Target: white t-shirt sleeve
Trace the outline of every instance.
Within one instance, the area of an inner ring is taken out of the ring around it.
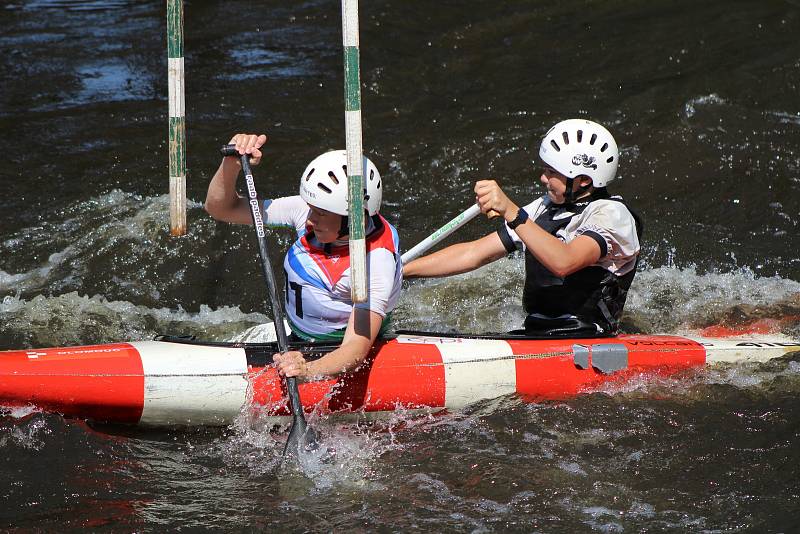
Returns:
[[[402,270],[397,263],[397,257],[388,250],[384,249],[375,249],[369,253],[367,258],[368,292],[368,300],[363,303],[356,303],[353,307],[372,311],[384,317],[395,308],[399,300],[402,278]]]
[[[265,224],[269,226],[278,227],[289,227],[294,228],[299,232],[304,231],[309,209],[308,204],[299,196],[293,196],[289,197],[283,197],[272,200],[265,200],[263,204],[263,215]]]
[[[591,204],[586,210],[580,224],[576,230],[576,235],[581,235],[587,232],[593,232],[599,234],[606,242],[607,255],[616,252],[630,257],[639,251],[639,243],[634,218],[623,204],[615,201],[599,201]]]
[[[622,203],[610,200],[592,202],[583,213],[579,225],[575,231],[576,236],[585,234],[590,232],[600,236],[606,243],[606,254],[600,258],[598,264],[620,275],[630,270],[630,266],[640,250],[640,245],[637,234],[635,220],[628,209]]]

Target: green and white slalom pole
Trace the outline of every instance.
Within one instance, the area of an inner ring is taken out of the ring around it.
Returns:
[[[169,167],[170,215],[170,233],[174,236],[184,235],[186,231],[186,142],[183,45],[183,0],[167,0],[167,27],[168,73],[169,127]]]
[[[354,303],[365,302],[367,298],[365,228],[363,199],[364,195],[363,160],[359,50],[358,0],[342,0],[342,25],[344,56],[345,126],[348,177],[349,205],[348,213],[349,219],[349,242],[351,277],[351,298]]]

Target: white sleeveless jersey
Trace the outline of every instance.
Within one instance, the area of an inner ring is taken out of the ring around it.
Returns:
[[[305,225],[309,209],[307,204],[298,196],[275,199],[264,203],[264,221],[271,226],[291,226],[297,230],[299,238],[290,248],[284,260],[286,305],[287,317],[293,331],[301,337],[308,339],[341,339],[354,306],[351,299],[350,263],[348,246],[324,247],[309,235]],[[384,317],[395,308],[399,300],[402,281],[402,266],[399,253],[399,239],[396,229],[378,215],[379,223],[374,231],[366,238],[367,252],[368,302],[356,304],[355,307],[367,309]]]

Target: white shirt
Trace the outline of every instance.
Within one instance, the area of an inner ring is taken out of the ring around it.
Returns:
[[[582,213],[575,215],[567,225],[556,232],[556,237],[565,243],[569,243],[578,236],[586,234],[605,243],[605,247],[601,246],[601,256],[595,265],[600,266],[618,276],[623,276],[635,268],[636,259],[640,251],[640,245],[636,230],[635,220],[625,205],[617,201],[606,199],[598,199],[589,203]],[[523,207],[534,222],[553,202],[546,195]],[[519,236],[506,224],[506,230],[518,248],[524,250],[525,246]],[[564,212],[555,218],[572,216],[573,212]]]
[[[331,254],[326,254],[303,237],[307,234],[306,223],[309,211],[308,205],[298,195],[264,202],[264,220],[267,225],[295,228],[299,238],[288,251],[284,263],[286,279],[287,316],[294,331],[303,337],[324,338],[329,336],[340,337],[347,324],[354,305],[351,299],[351,285],[349,261],[349,252],[346,246],[334,248]],[[379,242],[372,243],[378,234],[367,235],[368,252],[366,258],[367,268],[368,298],[366,302],[355,304],[357,308],[367,309],[384,317],[395,308],[399,300],[402,281],[402,268],[399,252],[399,236],[394,228],[387,221]]]

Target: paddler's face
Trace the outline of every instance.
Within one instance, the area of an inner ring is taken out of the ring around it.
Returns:
[[[309,210],[306,223],[311,229],[320,243],[330,243],[339,238],[339,232],[342,222],[342,216],[328,211],[317,208],[313,206],[309,206]]]
[[[566,191],[566,177],[550,167],[545,166],[540,177],[541,183],[546,187],[548,195],[551,201],[556,204],[562,204],[565,200],[564,196]]]
[[[565,202],[565,198],[567,177],[550,167],[545,166],[540,177],[540,181],[547,189],[548,195],[551,201],[556,204],[561,204]],[[573,181],[573,191],[577,191],[583,186],[587,185],[592,180],[585,176],[581,176],[580,178]]]

